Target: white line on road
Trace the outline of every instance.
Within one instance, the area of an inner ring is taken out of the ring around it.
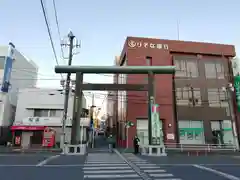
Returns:
[[[44,166],[45,165],[52,160],[57,158],[61,155],[54,155],[56,156],[52,156],[42,161],[36,165],[37,167],[40,166]]]
[[[209,166],[240,166],[240,164],[203,164],[201,163],[196,165]],[[197,164],[174,164],[176,163],[170,164],[163,164],[159,163],[155,165],[162,166],[192,166]]]
[[[82,169],[87,170],[97,170],[106,169],[104,170],[109,169],[123,169],[121,170],[126,169],[132,169],[128,166],[124,166],[126,167],[118,166],[120,167],[85,167]]]
[[[34,167],[37,165],[33,165],[25,164],[27,165],[21,164],[9,164],[11,165],[7,164],[6,165],[4,164],[0,164],[0,167]]]
[[[149,173],[153,173],[160,172],[158,173],[163,172],[167,172],[165,170],[161,169],[147,169],[142,171]]]
[[[97,171],[84,171],[85,174],[105,174],[110,173],[108,174],[115,173],[132,173],[135,171],[131,170],[101,170]]]
[[[91,164],[87,163],[89,164],[84,164],[84,166],[129,166],[125,163],[111,164],[107,163],[108,164]]]
[[[124,178],[125,179],[127,178],[140,177],[136,174],[124,174],[126,175],[122,174],[121,175],[115,174],[110,175],[104,174],[106,175],[84,175],[84,178],[90,178],[88,179],[93,178],[101,179],[114,178]]]
[[[211,172],[218,175],[227,178],[225,179],[234,180],[240,180],[240,178],[237,177],[226,173],[224,173],[220,171],[214,169],[199,165],[193,165],[194,167],[207,171]]]
[[[164,174],[166,173],[160,174],[154,174],[150,173],[150,175],[149,173],[150,177],[173,177],[173,174]]]

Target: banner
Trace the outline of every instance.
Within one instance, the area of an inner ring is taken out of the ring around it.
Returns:
[[[240,112],[240,76],[235,76],[234,79],[234,87],[236,95],[236,101],[237,107],[237,111]]]
[[[1,91],[4,92],[8,92],[10,84],[11,73],[12,69],[13,59],[15,46],[11,43],[9,43],[9,50],[8,54],[5,59],[4,69],[4,73],[2,83]]]
[[[153,144],[161,144],[162,130],[162,122],[160,121],[159,112],[159,105],[157,104],[152,104],[151,111],[152,109],[151,113],[151,117],[152,129],[152,138]]]

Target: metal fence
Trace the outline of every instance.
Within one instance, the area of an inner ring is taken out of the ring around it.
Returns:
[[[167,150],[170,151],[176,151],[180,152],[189,151],[200,151],[213,152],[226,151],[237,152],[238,150],[237,146],[229,144],[196,144],[182,144],[170,143],[166,143],[165,145]]]

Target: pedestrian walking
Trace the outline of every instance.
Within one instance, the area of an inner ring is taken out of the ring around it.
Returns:
[[[136,134],[133,141],[134,147],[134,153],[137,154],[139,153],[139,143],[140,141],[137,135]]]
[[[111,153],[113,152],[113,145],[115,144],[115,140],[113,135],[111,133],[108,138],[109,150],[110,154]]]

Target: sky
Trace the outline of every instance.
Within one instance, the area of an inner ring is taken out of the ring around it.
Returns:
[[[81,43],[81,48],[75,50],[76,54],[73,59],[73,65],[93,65],[97,66],[106,65],[113,65],[115,56],[120,54],[125,40],[127,36],[148,37],[178,40],[177,22],[179,22],[179,40],[232,44],[236,46],[237,55],[240,51],[240,33],[239,14],[240,0],[203,0],[199,1],[179,0],[123,0],[119,1],[103,0],[105,1],[91,0],[86,1],[80,0],[55,0],[61,36],[65,39],[70,29]],[[39,66],[39,77],[38,86],[45,87],[60,87],[60,76],[54,73],[54,67],[56,64],[47,31],[41,6],[40,0],[0,0],[0,20],[1,24],[0,29],[0,45],[7,45],[9,41],[13,42],[18,50],[31,59]],[[62,58],[60,48],[59,38],[54,14],[53,0],[43,0],[47,11],[47,15],[54,43],[56,49],[60,64],[67,64],[67,59]],[[92,83],[103,83],[112,82],[112,77],[103,75],[85,75],[84,81]],[[105,103],[104,92],[95,92],[95,101],[96,105],[100,106]],[[91,98],[91,92],[87,92],[87,99],[90,104]],[[68,54],[67,49],[63,50],[66,58]]]

